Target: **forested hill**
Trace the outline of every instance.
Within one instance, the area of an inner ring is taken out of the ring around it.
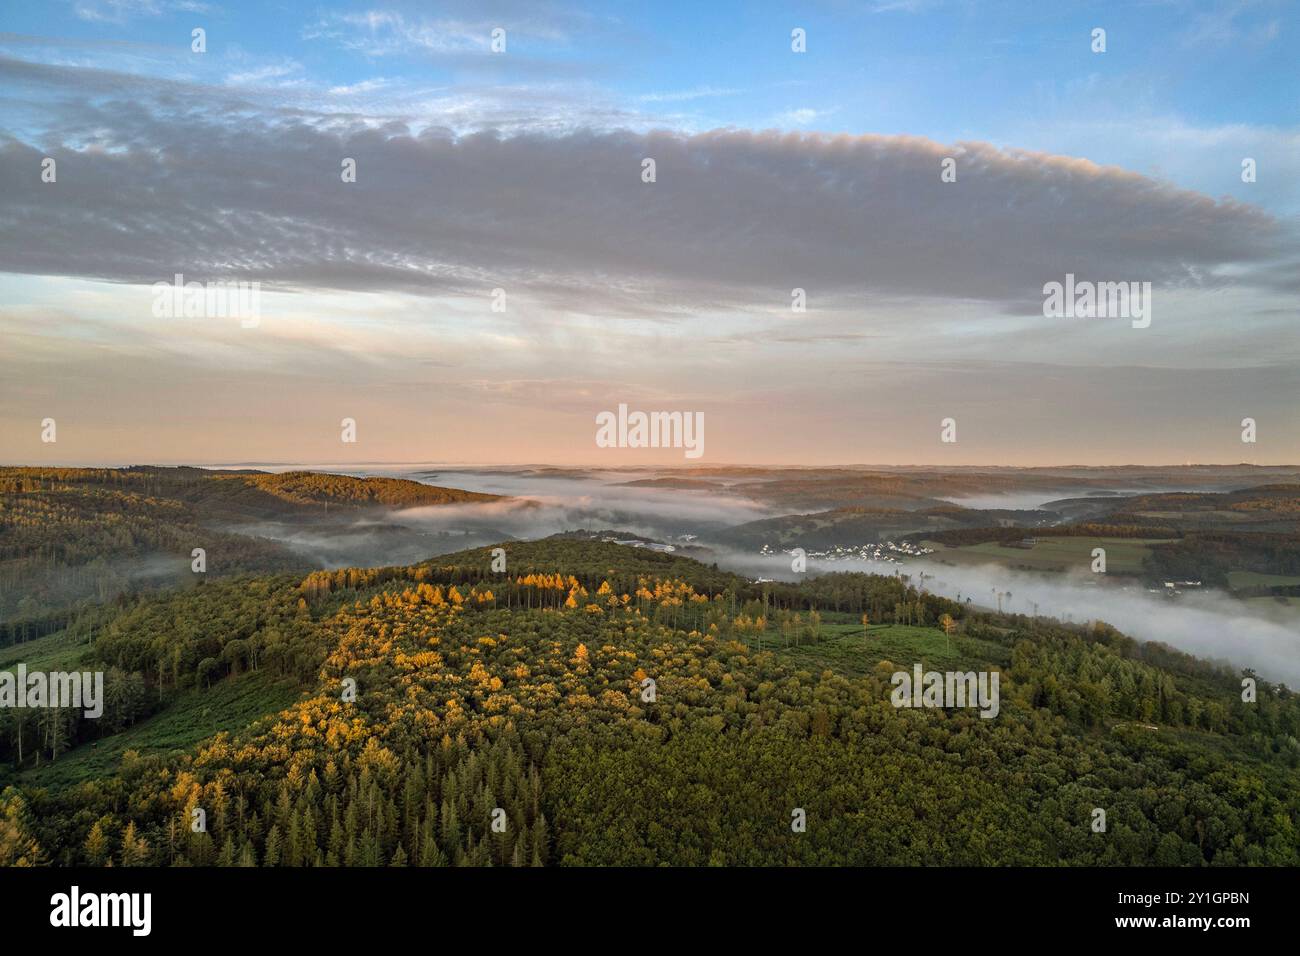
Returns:
[[[381,506],[403,508],[460,503],[477,503],[501,500],[501,496],[433,486],[409,480],[378,477],[357,478],[339,475],[299,471],[273,474],[235,475],[228,479],[270,494],[284,501],[301,505]]]
[[[1108,627],[978,613],[892,577],[834,573],[797,585],[757,584],[683,558],[610,544],[558,539],[470,550],[408,567],[343,570],[225,582],[130,602],[96,627],[82,653],[114,675],[115,731],[51,717],[3,727],[4,760],[19,763],[0,802],[0,864],[440,865],[671,864],[1300,864],[1300,712],[1290,691],[1259,682],[1257,701],[1243,701],[1240,673],[1159,646],[1137,643]],[[906,709],[891,704],[891,675],[914,667],[998,672],[1001,708],[990,720],[972,708]],[[298,699],[256,718],[228,703],[288,687]],[[59,654],[56,634],[37,650]]]
[[[192,467],[137,466],[119,469],[12,467],[0,468],[0,492],[8,502],[9,496],[27,493],[45,494],[94,491],[186,502],[210,517],[248,516],[276,517],[294,506],[390,507],[395,508],[500,500],[502,496],[433,486],[410,480],[379,477],[360,477],[304,471],[277,473],[201,469]]]
[[[308,570],[323,564],[262,535],[259,525],[267,522],[310,523],[319,538],[341,528],[340,523],[410,508],[503,500],[495,496],[388,478],[363,478],[303,472],[276,474],[142,466],[118,469],[16,467],[0,468],[0,646],[49,632],[67,624],[81,607],[115,599],[119,594],[195,582],[191,566],[193,548],[205,550],[209,578],[284,570]],[[429,554],[417,546],[406,550]]]

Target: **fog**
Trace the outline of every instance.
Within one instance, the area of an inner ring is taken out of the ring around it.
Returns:
[[[494,527],[514,538],[534,538],[574,529],[628,531],[648,537],[667,538],[689,533],[698,535],[777,514],[749,499],[710,491],[669,488],[628,487],[624,483],[647,475],[625,472],[589,472],[585,478],[571,474],[545,474],[487,471],[444,471],[420,474],[420,481],[468,490],[519,496],[509,501],[478,504],[443,505],[404,510],[393,515],[393,520],[427,528],[452,529]]]
[[[984,510],[1040,510],[1047,502],[1089,493],[1081,490],[1058,489],[1049,493],[1041,490],[1018,492],[1008,492],[963,496],[939,496],[939,499],[966,508]]]
[[[648,475],[629,472],[556,472],[521,469],[455,468],[406,472],[402,475],[436,485],[514,496],[508,500],[392,510],[384,520],[310,527],[265,524],[240,530],[272,537],[330,567],[352,564],[382,565],[411,563],[433,555],[515,539],[534,539],[573,529],[629,532],[682,546],[681,534],[693,534],[714,553],[704,559],[745,576],[795,580],[788,555],[763,556],[710,545],[709,538],[720,529],[777,514],[746,498],[711,491],[630,487],[624,483]],[[1288,609],[1252,606],[1217,591],[1188,591],[1174,598],[1104,581],[1094,575],[1048,575],[1012,570],[996,564],[955,567],[924,560],[909,560],[903,564],[857,560],[822,562],[809,559],[809,574],[851,570],[890,575],[900,571],[914,580],[924,572],[927,590],[994,608],[993,590],[1004,593],[1003,609],[1015,613],[1034,613],[1077,623],[1100,619],[1138,640],[1157,640],[1194,655],[1254,669],[1264,678],[1300,687],[1300,613]],[[966,506],[1030,508],[1049,500],[1042,492],[980,496],[957,500]]]
[[[954,599],[959,595],[985,607],[997,607],[992,590],[1012,595],[1003,599],[1003,610],[1031,614],[1036,602],[1039,614],[1075,622],[1102,620],[1135,639],[1159,641],[1200,657],[1255,669],[1262,677],[1300,687],[1300,614],[1258,610],[1220,591],[1187,591],[1176,597],[1153,594],[1135,584],[1127,589],[1086,572],[1082,576],[1046,575],[1008,569],[997,564],[955,567],[917,559],[900,564],[856,560],[820,563],[810,559],[809,573],[850,570],[891,575],[899,571],[914,578],[924,572],[927,589]],[[513,505],[455,506],[451,509],[421,509],[437,527],[456,527],[474,508],[515,537],[534,537],[575,528],[614,528],[660,538],[688,531],[700,534],[706,546],[710,529],[772,515],[752,502],[708,492],[619,487],[608,484],[610,480],[622,482],[637,477],[621,472],[580,480],[570,476],[540,478],[534,474],[482,473],[479,485],[462,481],[475,476],[457,472],[458,486],[513,495],[544,489],[547,494],[529,496],[540,505],[532,510]],[[795,580],[788,555],[763,556],[714,547],[714,558],[721,567],[753,577]],[[1034,508],[1061,495],[1038,492],[979,496],[959,502],[969,507]]]
[[[685,534],[703,535],[738,524],[770,516],[774,513],[747,499],[707,491],[630,487],[621,484],[645,476],[626,472],[594,473],[585,478],[577,475],[506,471],[440,471],[402,475],[439,486],[516,496],[492,502],[437,505],[394,510],[357,520],[265,521],[229,527],[230,531],[273,539],[326,568],[412,564],[435,555],[517,539],[531,540],[570,530],[612,530],[682,544],[678,537]],[[366,468],[352,473],[364,476]]]
[[[435,555],[496,543],[502,539],[502,535],[490,529],[481,531],[421,529],[417,526],[367,520],[301,523],[264,521],[230,526],[224,529],[230,532],[271,539],[327,570],[344,567],[373,567],[414,564]]]
[[[1035,488],[1022,491],[1009,491],[969,495],[938,496],[943,500],[967,508],[983,510],[1054,510],[1048,506],[1055,502],[1093,499],[1103,502],[1126,496],[1161,494],[1180,492],[1222,492],[1231,487],[1211,486],[1199,487],[1190,485],[1170,486],[1152,485],[1109,488],[1063,484],[1051,489]],[[1262,477],[1258,483],[1265,483]]]
[[[1228,661],[1235,665],[1254,668],[1262,677],[1300,687],[1300,615],[1286,625],[1251,612],[1249,606],[1218,590],[1186,591],[1174,598],[1137,587],[1125,588],[1103,582],[1087,571],[1086,578],[1076,575],[1049,576],[1010,570],[994,565],[958,568],[922,561],[908,563],[907,572],[935,575],[924,582],[929,590],[954,598],[959,593],[985,605],[997,605],[991,591],[1011,592],[1011,598],[1003,598],[1003,610],[1031,614],[1037,601],[1039,613],[1077,622],[1100,619],[1134,638],[1159,641],[1202,658]]]
[[[996,564],[957,567],[914,559],[902,564],[853,560],[820,563],[809,559],[808,574],[850,570],[889,575],[900,572],[911,577],[913,585],[924,572],[926,590],[954,599],[971,599],[974,605],[996,609],[994,590],[1012,595],[1002,600],[1003,611],[1032,615],[1036,602],[1038,615],[1079,623],[1100,619],[1135,639],[1159,641],[1196,656],[1254,669],[1263,679],[1300,687],[1300,612],[1258,611],[1219,590],[1187,591],[1173,598],[1137,587],[1125,588],[1086,572],[1073,575],[1046,575],[1012,570]],[[719,552],[719,565],[742,573],[795,581],[788,555],[761,556]]]

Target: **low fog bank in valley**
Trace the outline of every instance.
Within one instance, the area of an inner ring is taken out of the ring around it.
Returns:
[[[417,522],[423,527],[444,529],[491,526],[514,538],[536,538],[565,531],[615,529],[658,538],[676,537],[682,534],[703,534],[729,526],[773,516],[777,513],[745,498],[706,491],[625,486],[626,482],[642,476],[625,472],[609,473],[592,472],[585,476],[492,472],[448,471],[420,475],[418,480],[465,490],[517,496],[508,501],[408,509],[395,514],[394,521]]]
[[[1187,591],[1174,598],[1148,592],[1137,584],[1127,588],[1073,575],[1048,576],[1006,569],[995,565],[956,568],[918,560],[905,565],[904,574],[926,573],[926,588],[954,599],[958,593],[986,606],[997,606],[992,590],[1012,593],[1001,602],[1004,612],[1031,614],[1036,601],[1040,614],[1076,622],[1101,620],[1136,639],[1158,641],[1203,658],[1224,661],[1238,667],[1253,667],[1263,678],[1300,687],[1300,616],[1293,616],[1288,624],[1253,614],[1246,604],[1220,591]]]
[[[378,519],[307,526],[265,523],[237,529],[275,539],[325,566],[410,564],[443,553],[518,539],[530,540],[575,530],[628,532],[686,548],[682,535],[698,536],[689,543],[709,549],[700,559],[746,576],[795,581],[788,554],[764,555],[714,545],[709,539],[727,527],[791,512],[773,510],[741,496],[707,490],[626,486],[626,482],[642,476],[626,472],[467,469],[407,470],[393,474],[445,487],[513,496],[500,501],[397,509]],[[956,567],[913,559],[901,564],[854,559],[823,563],[809,558],[809,574],[843,571],[910,575],[914,583],[923,571],[928,590],[985,607],[997,607],[993,591],[1012,595],[1002,599],[1002,610],[1023,614],[1034,613],[1077,623],[1100,619],[1137,639],[1159,641],[1198,656],[1254,669],[1264,678],[1300,687],[1300,615],[1293,610],[1249,605],[1219,591],[1188,591],[1174,598],[1148,592],[1136,583],[1126,587],[1091,576],[1048,575],[1011,569],[995,564]],[[1022,495],[995,494],[961,501],[965,506],[1036,507],[1047,497],[1040,490]]]
[[[630,531],[650,537],[673,537],[688,533],[698,534],[767,516],[766,512],[734,501],[720,502],[715,498],[697,493],[659,492],[627,497],[621,500],[587,496],[572,499],[533,496],[525,501],[517,500],[497,503],[438,506],[405,510],[394,515],[394,520],[439,529],[482,527],[490,524],[515,538],[535,538],[564,531],[611,529]]]
[[[1255,669],[1262,678],[1300,687],[1300,615],[1256,613],[1245,604],[1220,591],[1186,592],[1175,598],[1149,592],[1135,584],[1129,588],[1078,575],[1046,575],[1013,570],[996,564],[956,567],[918,559],[899,564],[852,559],[825,563],[808,559],[808,574],[851,571],[889,575],[900,572],[916,583],[923,572],[926,590],[986,608],[998,606],[993,591],[1012,594],[1002,599],[1002,609],[1008,613],[1033,614],[1035,602],[1040,616],[1080,623],[1099,619],[1135,639],[1161,642],[1199,657]],[[740,573],[791,582],[804,576],[791,572],[788,554],[765,556],[718,551],[718,565]]]
[[[1101,502],[1130,496],[1168,494],[1183,492],[1220,492],[1262,483],[1264,479],[1212,484],[1190,484],[1184,485],[1160,484],[1121,486],[1110,488],[1065,484],[1053,488],[965,495],[939,495],[939,499],[966,508],[982,510],[1052,510],[1052,505],[1070,501],[1093,500]]]
[[[230,531],[273,539],[326,568],[410,564],[440,554],[516,539],[531,540],[573,530],[613,530],[661,540],[677,539],[684,534],[704,535],[741,523],[771,516],[775,513],[747,499],[702,491],[621,486],[636,476],[625,472],[589,477],[464,471],[402,475],[443,487],[513,496],[499,501],[437,505],[390,510],[378,517],[309,522],[265,521],[229,527]]]
[[[433,556],[497,542],[502,536],[490,532],[426,530],[396,521],[359,520],[351,522],[299,524],[284,522],[262,522],[234,525],[224,529],[230,532],[266,538],[278,542],[309,561],[328,569],[348,567],[373,567],[414,564]]]

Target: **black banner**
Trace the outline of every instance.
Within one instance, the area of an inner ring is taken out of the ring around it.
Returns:
[[[1279,932],[1293,921],[1282,909],[1293,896],[1295,873],[1278,869],[622,869],[388,869],[175,869],[13,869],[0,871],[7,932],[23,939],[33,935],[97,937],[130,945],[164,941],[357,943],[430,930],[483,933],[483,942],[533,931],[555,934],[579,926],[584,939],[597,930],[611,942],[688,927],[693,937],[727,939],[766,936],[776,924],[808,924],[851,931],[889,930],[994,933],[1046,930],[1063,939],[1131,936],[1184,941],[1194,935],[1221,941],[1263,929]]]

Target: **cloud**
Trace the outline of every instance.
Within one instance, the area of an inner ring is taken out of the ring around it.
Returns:
[[[128,19],[144,16],[158,16],[161,12],[161,7],[157,0],[78,0],[73,6],[74,14],[80,19],[93,22],[121,23]]]
[[[204,13],[210,9],[209,5],[193,0],[174,0],[170,3],[163,0],[77,0],[73,4],[73,12],[77,18],[91,22],[121,24],[133,19],[159,16],[171,11]]]
[[[1293,284],[1294,241],[1286,226],[1254,207],[1178,189],[1136,174],[1070,157],[1003,149],[977,142],[945,145],[917,137],[790,135],[721,130],[696,135],[622,130],[459,135],[445,128],[297,110],[269,110],[207,89],[0,60],[0,74],[58,88],[78,76],[105,94],[61,103],[40,145],[13,134],[0,142],[0,175],[13,185],[0,199],[0,267],[13,272],[152,283],[179,271],[197,278],[239,277],[287,288],[454,294],[499,286],[548,298],[557,306],[597,312],[626,303],[663,313],[787,301],[795,285],[827,304],[838,295],[902,296],[986,302],[1010,309],[1041,310],[1043,283],[1064,277],[1151,281],[1158,289]],[[38,173],[44,155],[58,160],[58,183],[41,183]],[[358,183],[341,183],[342,158],[357,159]],[[940,161],[955,158],[959,181],[940,183]],[[657,160],[657,183],[640,181],[644,157]]]
[[[1236,0],[1236,2],[1223,3],[1193,15],[1179,37],[1186,48],[1245,46],[1259,48],[1270,44],[1281,34],[1280,22],[1257,8],[1253,0]]]
[[[302,66],[295,61],[286,60],[281,62],[266,65],[228,74],[225,81],[228,86],[291,85],[304,84],[305,80],[302,76]]]
[[[827,109],[821,110],[806,107],[787,110],[775,115],[768,124],[779,128],[800,127],[806,127],[834,113],[836,109]]]
[[[872,13],[890,13],[897,12],[913,14],[922,12],[934,6],[937,0],[875,0],[869,4],[869,8]]]
[[[374,92],[387,86],[390,81],[384,78],[373,78],[357,83],[330,87],[328,91],[331,95],[337,95],[341,96],[362,94]]]
[[[303,32],[307,40],[328,39],[348,50],[372,57],[380,57],[419,51],[440,54],[473,52],[488,53],[492,27],[485,22],[474,23],[452,20],[409,19],[396,11],[370,10],[362,13],[329,14]]]
[[[639,100],[649,103],[674,102],[687,102],[705,98],[721,97],[739,95],[743,90],[731,88],[718,88],[710,86],[701,86],[686,90],[643,94]]]
[[[572,34],[580,31],[589,43],[607,35],[611,23],[572,7],[522,0],[499,0],[486,4],[478,0],[455,0],[438,4],[438,16],[426,16],[415,3],[409,13],[395,8],[374,8],[358,12],[325,12],[303,30],[304,40],[325,42],[370,58],[402,57],[467,65],[475,59],[521,65],[520,52],[567,48]],[[496,55],[492,48],[492,34],[495,29],[505,30],[507,56]]]

